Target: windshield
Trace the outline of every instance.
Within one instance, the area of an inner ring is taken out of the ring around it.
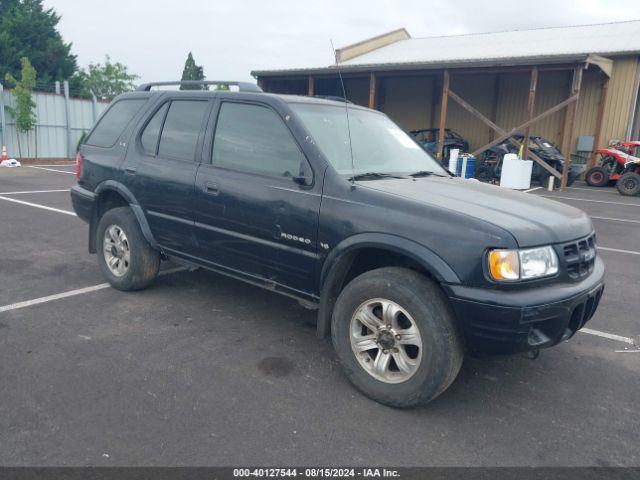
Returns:
[[[409,174],[417,172],[431,172],[441,175],[446,175],[446,171],[410,137],[388,118],[382,114],[365,110],[351,108],[348,113],[353,155],[353,169],[352,166],[345,108],[341,106],[301,104],[292,104],[291,108],[297,113],[311,134],[318,146],[338,173],[351,176],[368,172],[395,174]]]

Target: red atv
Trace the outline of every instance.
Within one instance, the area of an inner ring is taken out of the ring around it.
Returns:
[[[600,187],[613,183],[619,180],[622,174],[626,172],[626,164],[633,161],[639,157],[632,156],[638,147],[640,147],[640,141],[631,141],[625,142],[615,141],[608,148],[595,150],[601,157],[600,165],[592,168],[586,172],[585,177],[586,183],[591,186]]]

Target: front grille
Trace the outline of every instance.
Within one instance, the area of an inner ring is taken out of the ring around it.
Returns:
[[[563,252],[568,276],[572,279],[579,279],[588,276],[594,269],[596,254],[596,236],[594,234],[584,239],[563,245]]]

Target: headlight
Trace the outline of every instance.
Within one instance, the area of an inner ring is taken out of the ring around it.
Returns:
[[[558,259],[554,249],[550,246],[537,248],[517,250],[493,250],[489,251],[488,259],[489,273],[494,280],[501,282],[505,282],[538,278],[553,275],[558,272]]]

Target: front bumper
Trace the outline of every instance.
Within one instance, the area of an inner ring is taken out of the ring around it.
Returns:
[[[90,223],[93,212],[96,196],[94,193],[78,185],[76,185],[71,188],[70,192],[72,204],[74,210],[78,216],[80,218],[86,222]]]
[[[556,284],[523,290],[511,291],[449,285],[448,289],[451,302],[462,327],[469,349],[481,353],[515,353],[549,347],[570,338],[591,319],[597,308],[604,290],[604,264],[597,256],[592,274],[579,282]]]

